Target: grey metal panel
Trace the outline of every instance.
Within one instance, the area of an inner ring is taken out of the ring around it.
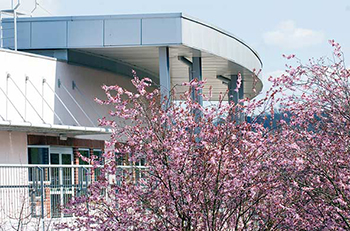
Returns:
[[[18,47],[30,47],[30,37],[31,23],[29,22],[22,22],[18,23],[18,28],[17,26],[18,34]]]
[[[30,48],[30,22],[20,22],[18,23],[17,23],[18,43],[18,47],[23,48]],[[5,48],[13,48],[14,46],[14,29],[13,24],[14,23],[11,22],[7,23],[3,23],[3,29],[4,45]]]
[[[127,65],[126,63],[122,63],[115,61],[117,60],[108,59],[104,57],[96,55],[94,55],[91,53],[86,53],[81,51],[69,49],[68,51],[68,55],[67,59],[68,63],[76,64],[91,67],[108,71],[126,76],[133,78],[133,74],[132,70],[136,71],[138,76],[141,77],[146,77],[146,76],[154,80],[155,82],[158,78],[158,76],[153,75],[137,68],[138,67]]]
[[[81,20],[77,21],[68,21],[68,47],[92,47],[103,46],[103,20]]]
[[[181,44],[182,37],[181,22],[181,18],[146,18],[142,20],[142,45],[171,44]]]
[[[241,41],[223,32],[199,22],[183,18],[182,20],[183,40],[183,44],[190,47],[216,55],[216,56],[224,58],[241,66],[247,69],[252,72],[254,69],[259,70],[262,66],[260,59],[253,50]]]
[[[213,95],[218,95],[220,91],[226,91],[226,86],[216,79],[216,75],[230,76],[239,73],[246,76],[244,90],[244,95],[251,98],[255,96],[256,92],[252,91],[253,81],[253,68],[260,69],[262,64],[258,54],[244,42],[228,32],[201,21],[184,15],[180,14],[158,14],[136,15],[115,15],[60,17],[19,18],[19,22],[30,22],[34,25],[31,33],[33,37],[32,47],[23,49],[67,49],[68,41],[72,36],[67,33],[68,27],[64,29],[64,25],[71,21],[75,22],[98,21],[104,21],[99,30],[104,30],[102,35],[104,39],[101,45],[93,46],[91,35],[95,36],[95,31],[87,36],[81,36],[80,28],[76,28],[75,33],[83,38],[74,40],[80,44],[72,44],[69,40],[69,48],[81,49],[82,52],[89,52],[110,59],[117,60],[155,75],[159,73],[159,47],[165,46],[169,47],[172,79],[172,85],[188,80],[188,69],[176,60],[179,55],[187,58],[200,57],[196,54],[200,51],[203,64],[203,78],[208,80],[208,84],[216,86]],[[256,87],[257,92],[261,91],[262,81],[258,80]],[[3,20],[8,23],[8,18]],[[36,41],[33,40],[36,35]]]
[[[40,49],[38,50],[29,50],[28,52],[42,56],[51,57],[57,59],[57,60],[66,61],[68,60],[68,50],[66,49],[58,50],[54,49],[50,50],[46,49]]]
[[[112,19],[108,20],[105,20],[105,38],[104,45],[108,46],[129,45],[141,45],[141,19]]]
[[[3,23],[3,30],[3,47],[6,48],[13,48],[14,46],[14,34],[13,23]]]
[[[66,48],[67,46],[67,22],[65,21],[54,21],[50,22],[45,21],[41,22],[32,22],[32,31],[31,36],[32,44],[32,48]]]
[[[24,17],[18,18],[18,21],[32,21],[30,22],[39,21],[62,21],[91,20],[102,19],[100,20],[109,19],[131,19],[152,18],[179,18],[184,14],[180,13],[155,13],[153,14],[131,14],[109,15],[97,15],[75,16],[54,16],[46,17],[48,16],[42,17]],[[12,19],[9,19],[5,18],[4,21],[9,21]]]

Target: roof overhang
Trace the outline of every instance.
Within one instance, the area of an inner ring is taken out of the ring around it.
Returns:
[[[60,135],[68,137],[91,135],[104,135],[111,134],[113,130],[104,128],[96,127],[91,127],[69,126],[63,125],[41,124],[33,124],[24,122],[22,123],[7,121],[0,121],[0,131],[7,131],[24,132],[30,134],[43,134]]]
[[[226,92],[227,86],[216,76],[224,76],[229,79],[233,75],[242,74],[244,78],[244,87],[245,97],[253,98],[262,90],[262,81],[255,76],[255,70],[259,71],[262,67],[261,60],[257,53],[243,41],[230,33],[216,27],[180,13],[170,14],[152,14],[95,16],[19,18],[18,23],[19,36],[18,47],[23,50],[57,50],[61,49],[72,50],[117,61],[143,71],[151,76],[158,76],[159,68],[159,47],[166,46],[170,47],[170,66],[172,86],[179,85],[183,82],[188,81],[188,67],[177,58],[182,55],[190,60],[194,57],[202,57],[202,67],[203,79],[207,80],[207,87],[212,86],[214,100],[218,98],[220,92]],[[177,92],[185,91],[182,87],[178,87]],[[11,23],[11,19],[6,19],[4,24]]]

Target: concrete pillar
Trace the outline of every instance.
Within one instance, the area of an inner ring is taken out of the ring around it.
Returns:
[[[190,81],[194,79],[201,81],[203,80],[202,73],[202,61],[201,57],[193,57],[192,60],[192,73]],[[192,91],[192,96],[193,100],[197,102],[201,105],[203,105],[203,99],[201,95],[199,94],[202,94],[202,90],[200,90],[196,92],[194,91]]]
[[[238,77],[237,75],[233,75],[231,76],[231,80],[228,84],[229,90],[229,100],[230,104],[232,102],[235,104],[237,104],[239,99],[239,93],[234,90],[237,88],[237,83]]]
[[[170,72],[169,53],[169,47],[159,47],[159,73],[160,85],[161,103],[165,103],[163,107],[167,108],[170,100],[171,81],[170,76]]]
[[[242,74],[241,79],[241,86],[240,86],[238,94],[239,100],[244,99],[244,77]]]
[[[241,79],[241,85],[239,89],[238,96],[239,100],[244,99],[244,77],[242,74]],[[244,115],[243,110],[240,110],[239,115],[239,121],[242,122],[245,120],[245,113]],[[240,103],[241,106],[243,106],[243,103]]]

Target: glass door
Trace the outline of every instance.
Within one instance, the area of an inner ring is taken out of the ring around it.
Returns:
[[[74,192],[73,185],[74,169],[70,166],[65,167],[65,165],[73,165],[73,157],[72,148],[52,147],[50,149],[50,164],[52,165],[50,169],[51,188],[50,193],[51,209],[51,213],[53,218],[66,217],[70,215],[62,213],[62,208],[64,208],[72,197]]]

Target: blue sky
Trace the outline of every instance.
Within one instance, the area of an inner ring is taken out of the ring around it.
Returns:
[[[254,1],[250,0],[241,1],[229,0],[203,1],[197,0],[149,0],[145,1],[137,0],[120,1],[116,0],[38,0],[40,4],[46,11],[40,8],[36,10],[34,15],[48,15],[48,12],[54,15],[85,15],[108,14],[147,13],[172,12],[182,12],[229,31],[249,44],[260,54],[264,64],[262,79],[267,79],[269,75],[279,74],[284,68],[286,60],[282,58],[282,54],[294,54],[301,59],[307,61],[307,58],[331,55],[331,48],[328,44],[327,39],[334,39],[342,45],[345,55],[350,58],[350,0],[295,0],[291,1],[277,0]],[[34,0],[22,0],[23,4],[22,11],[29,11],[34,7]],[[0,9],[9,7],[10,0],[0,0]]]

